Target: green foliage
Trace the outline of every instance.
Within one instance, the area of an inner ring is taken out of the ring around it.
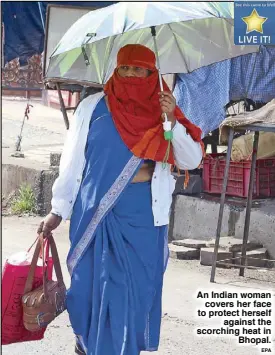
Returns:
[[[27,213],[34,213],[36,209],[36,203],[34,194],[32,189],[31,186],[27,185],[22,185],[18,191],[18,195],[14,200],[11,205],[12,212],[16,214]]]

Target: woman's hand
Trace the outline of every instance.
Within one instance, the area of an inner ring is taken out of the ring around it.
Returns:
[[[57,228],[60,224],[63,218],[52,213],[49,213],[42,221],[39,226],[37,232],[39,234],[43,233],[43,237],[46,238],[50,236],[52,231]]]
[[[169,92],[165,91],[159,93],[160,99],[159,99],[162,112],[163,112],[163,118],[164,120],[164,115],[166,112],[169,121],[172,122],[172,127],[175,125],[176,121],[176,119],[174,115],[174,111],[176,107],[176,100],[173,95]]]

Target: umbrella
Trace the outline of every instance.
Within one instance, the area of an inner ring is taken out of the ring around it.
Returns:
[[[59,43],[51,56],[46,76],[46,83],[49,77],[52,82],[57,79],[60,83],[60,78],[84,84],[89,82],[95,85],[102,85],[106,83],[115,68],[117,53],[120,48],[129,43],[142,44],[155,51],[159,73],[160,88],[163,92],[163,85],[160,74],[189,72],[206,65],[247,53],[257,51],[258,47],[234,46],[233,41],[233,7],[231,3],[203,2],[146,2],[140,3],[122,2],[102,9],[91,11],[82,17],[68,30]],[[165,113],[165,120],[163,124],[165,140],[172,141],[171,123]]]
[[[187,73],[207,65],[244,54],[251,53],[258,50],[258,46],[235,46],[233,39],[233,16],[234,4],[230,2],[219,3],[212,2],[121,2],[114,5],[89,12],[74,23],[72,27],[68,30],[52,53],[46,73],[45,82],[72,82],[90,86],[101,86],[107,82],[116,65],[116,56],[119,49],[126,44],[135,43],[143,44],[156,52],[158,65],[162,74],[177,73]]]

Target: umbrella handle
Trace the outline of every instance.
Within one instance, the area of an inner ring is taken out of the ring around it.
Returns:
[[[163,85],[161,73],[160,68],[160,62],[158,52],[156,37],[156,30],[155,26],[152,26],[151,29],[151,33],[153,38],[154,44],[155,53],[156,57],[157,66],[159,78],[161,92],[162,91],[164,90]],[[171,131],[171,122],[169,121],[166,113],[164,113],[165,118],[164,127],[164,132]]]
[[[163,122],[164,138],[168,143],[167,149],[165,155],[163,162],[163,168],[165,168],[169,158],[171,145],[171,142],[173,138],[172,123],[173,122],[168,121],[168,118],[167,113],[164,113],[165,121]],[[160,85],[161,91],[163,91],[164,90],[160,68],[160,62],[158,52],[156,37],[156,30],[155,26],[151,26],[151,32],[153,39],[157,65],[158,72]]]

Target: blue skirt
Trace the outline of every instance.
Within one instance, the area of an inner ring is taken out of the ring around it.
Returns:
[[[153,222],[151,182],[131,183],[127,185],[114,205],[97,227],[95,234],[88,248],[75,268],[72,275],[71,284],[67,297],[67,306],[72,326],[80,344],[88,355],[138,355],[142,351],[154,351],[158,350],[161,320],[161,305],[163,278],[166,257],[164,252],[167,241],[167,226],[155,227]],[[81,216],[83,207],[82,200],[78,198],[75,204],[71,224],[72,231],[79,222],[78,215]]]

